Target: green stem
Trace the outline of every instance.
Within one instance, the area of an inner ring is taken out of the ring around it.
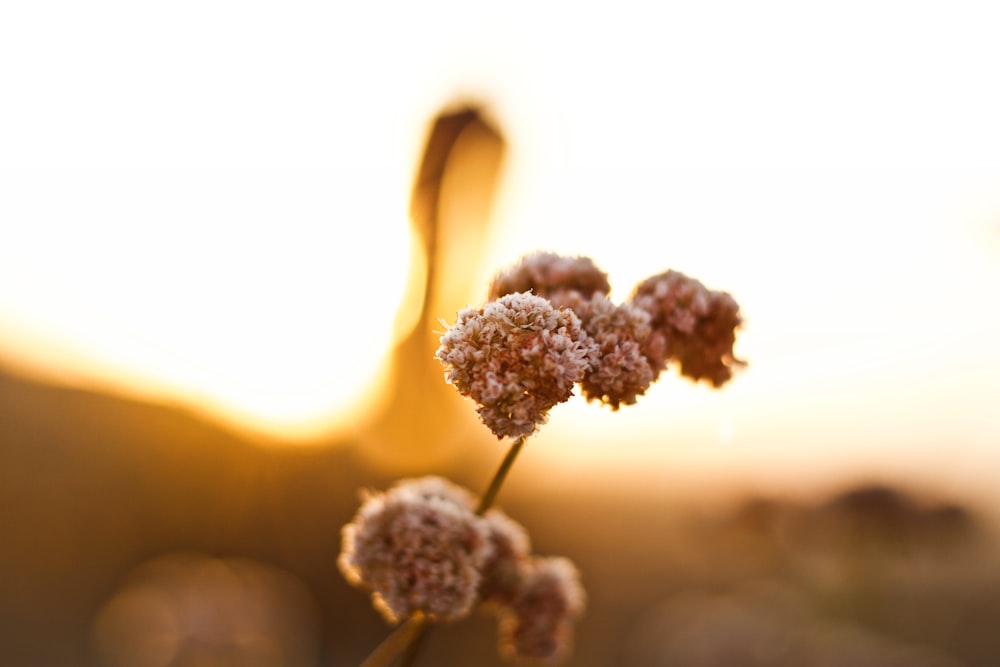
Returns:
[[[484,493],[476,510],[476,515],[482,515],[492,506],[507,475],[524,444],[527,436],[520,436],[514,442],[495,473],[485,493]]]

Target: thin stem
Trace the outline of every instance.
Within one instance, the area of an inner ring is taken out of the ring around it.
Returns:
[[[492,506],[507,475],[524,444],[527,436],[520,436],[514,442],[495,473],[485,493],[484,493],[476,510],[476,515],[482,515]]]
[[[405,652],[399,662],[397,667],[410,667],[413,663],[426,636],[430,628],[430,623],[421,623],[410,640]]]
[[[361,665],[360,667],[390,667],[402,654],[412,661],[412,656],[408,656],[411,644],[419,643],[419,639],[423,636],[427,623],[426,617],[418,611],[402,623],[382,641]]]

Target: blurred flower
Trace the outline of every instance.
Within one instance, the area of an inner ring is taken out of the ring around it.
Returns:
[[[92,635],[99,663],[111,667],[175,667],[216,664],[234,664],[251,666],[316,664],[320,651],[320,626],[317,607],[302,582],[288,572],[254,560],[242,558],[219,558],[192,552],[175,552],[144,562],[127,575],[123,583],[99,609],[92,622]]]
[[[644,280],[636,288],[631,302],[650,314],[653,331],[644,344],[644,350],[655,372],[661,372],[670,358],[681,364],[681,374],[695,381],[705,378],[716,387],[720,387],[732,377],[732,369],[745,363],[732,356],[736,330],[741,324],[738,304],[728,293],[709,290],[700,282],[677,271],[670,270]]]
[[[585,604],[585,594],[579,580],[579,574],[572,562],[564,558],[534,558],[518,594],[510,606],[503,611],[500,624],[501,642],[501,652],[505,657],[533,661],[559,661],[567,656],[571,648],[574,621],[582,614]]]
[[[489,532],[489,538],[493,548],[490,556],[483,569],[483,577],[480,589],[480,600],[485,603],[510,604],[516,595],[524,579],[529,562],[530,546],[530,539],[524,528],[498,509],[488,511],[483,518]]]
[[[469,308],[459,311],[457,322],[442,335],[436,356],[445,367],[447,381],[479,405],[478,413],[483,421],[498,438],[530,435],[546,420],[549,409],[572,396],[573,385],[582,378],[596,358],[597,346],[581,328],[579,319],[571,310],[557,309],[546,299],[527,293],[512,293],[488,303],[480,310]]]
[[[565,257],[549,252],[537,252],[523,256],[515,265],[498,273],[490,284],[489,299],[493,300],[508,294],[530,291],[535,294],[547,298],[559,291],[571,290],[580,293],[585,299],[596,293],[607,294],[610,290],[607,274],[600,270],[589,257]]]
[[[467,615],[477,600],[482,568],[489,557],[492,548],[487,527],[471,510],[471,494],[445,480],[434,476],[400,481],[384,494],[369,494],[352,522],[343,527],[343,545],[338,564],[349,582],[371,588],[375,605],[389,621],[395,622],[418,611],[438,620],[454,620]]]

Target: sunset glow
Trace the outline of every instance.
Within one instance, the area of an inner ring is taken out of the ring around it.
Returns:
[[[27,44],[7,21],[0,43],[34,56],[27,70],[4,69],[0,84],[34,104],[7,110],[0,134],[0,361],[73,385],[109,387],[210,412],[239,427],[296,440],[346,427],[375,391],[387,353],[407,328],[399,316],[415,256],[406,212],[413,176],[430,119],[457,99],[485,104],[510,143],[483,262],[462,284],[485,286],[493,272],[533,249],[590,255],[609,275],[619,300],[643,277],[674,267],[737,297],[747,322],[736,349],[751,365],[722,392],[684,386],[672,374],[632,409],[613,414],[578,400],[555,410],[545,440],[626,438],[634,456],[577,446],[573,466],[614,463],[633,468],[667,454],[680,467],[763,471],[790,481],[802,467],[824,470],[898,465],[928,471],[949,460],[956,484],[984,480],[1000,433],[994,402],[1000,391],[1000,318],[994,305],[1000,274],[1000,113],[992,82],[1000,47],[986,22],[958,13],[865,9],[866,20],[782,2],[768,7],[678,8],[615,33],[600,13],[574,15],[571,28],[555,30],[563,16],[540,9],[532,22],[452,3],[387,19],[376,10],[315,8],[298,16],[239,5],[210,6],[199,25],[140,11],[134,32],[112,31],[99,12],[79,12],[49,26],[49,44]],[[357,26],[378,27],[379,43],[366,41]],[[567,450],[553,445],[538,456],[555,461]]]

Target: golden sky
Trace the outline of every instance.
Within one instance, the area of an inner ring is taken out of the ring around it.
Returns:
[[[624,298],[637,281],[669,266],[735,295],[747,320],[736,351],[751,364],[721,393],[665,377],[637,407],[616,414],[577,402],[557,408],[542,438],[584,440],[569,466],[634,465],[666,455],[677,465],[707,476],[754,471],[795,484],[812,483],[801,470],[889,470],[963,484],[989,484],[999,466],[1000,324],[994,292],[1000,281],[1000,108],[994,80],[1000,49],[988,4],[932,7],[910,3],[662,3],[655,11],[638,2],[583,8],[561,4],[378,3],[346,8],[334,3],[271,4],[200,1],[149,6],[132,3],[7,4],[0,13],[0,271],[0,353],[6,361],[41,369],[63,381],[128,387],[144,396],[202,406],[260,429],[285,435],[317,432],[359,407],[387,351],[411,256],[407,216],[409,189],[428,123],[444,104],[467,97],[486,103],[510,142],[487,256],[476,284],[520,255],[535,248],[592,256],[611,276],[615,297]]]

